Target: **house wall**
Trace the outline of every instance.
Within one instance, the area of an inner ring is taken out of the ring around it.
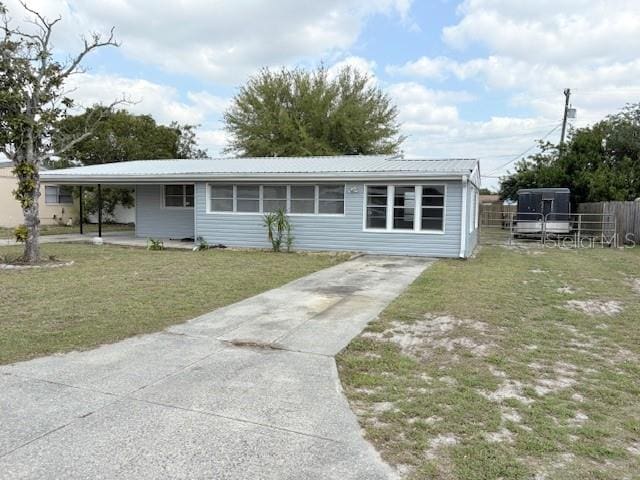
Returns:
[[[451,181],[445,182],[440,181],[435,183],[448,185],[445,201],[445,233],[379,232],[363,231],[363,215],[364,185],[360,183],[347,183],[345,194],[345,214],[341,216],[290,216],[293,226],[294,248],[300,250],[322,250],[355,251],[369,253],[416,255],[444,257],[456,257],[460,256],[462,193],[462,182]],[[206,202],[206,183],[200,181],[196,186],[196,236],[202,236],[208,243],[221,243],[229,246],[263,248],[270,247],[263,224],[263,214],[207,213]],[[138,224],[146,221],[143,214],[138,212]],[[137,202],[139,210],[142,202]],[[397,185],[402,182],[393,182]],[[160,199],[155,202],[159,205]]]
[[[162,202],[162,185],[138,185],[136,189],[135,216],[136,236],[145,237],[180,239],[194,236],[194,208],[164,208]]]
[[[12,192],[17,188],[17,178],[12,174],[13,166],[0,167],[0,226],[7,227],[15,227],[25,222],[21,207],[15,198]],[[71,218],[74,222],[78,222],[78,206],[77,201],[72,204],[64,204],[58,205],[46,204],[44,193],[45,189],[44,184],[41,187],[41,194],[39,200],[39,208],[41,224],[50,224],[65,223]]]
[[[472,255],[478,243],[478,232],[479,224],[476,226],[476,213],[479,206],[479,190],[472,183],[468,183],[466,209],[467,212],[466,217],[466,228],[465,257]]]

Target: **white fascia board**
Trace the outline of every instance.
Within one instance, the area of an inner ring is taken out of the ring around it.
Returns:
[[[377,172],[358,174],[349,173],[348,175],[332,173],[328,174],[236,174],[207,174],[151,175],[61,175],[41,173],[41,179],[42,183],[66,184],[71,185],[76,184],[101,184],[108,185],[131,184],[155,184],[187,182],[192,183],[197,181],[208,182],[222,181],[243,182],[249,181],[268,182],[305,181],[313,182],[322,181],[353,182],[369,182],[381,181],[386,182],[395,180],[406,181],[459,180],[464,176],[460,174],[417,174],[413,172],[402,173],[392,172]]]

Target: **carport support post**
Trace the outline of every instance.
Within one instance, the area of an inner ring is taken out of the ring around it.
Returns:
[[[102,236],[102,206],[103,208],[102,199],[102,193],[101,184],[98,184],[97,188],[98,190],[98,237],[101,238]]]
[[[82,236],[83,232],[83,188],[81,185],[79,188],[79,223],[80,233]]]

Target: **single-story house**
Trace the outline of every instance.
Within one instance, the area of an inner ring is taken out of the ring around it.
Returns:
[[[77,204],[73,197],[71,188],[67,186],[49,185],[41,185],[39,204],[40,219],[42,224],[63,224],[76,221],[78,213]],[[16,227],[25,222],[21,206],[15,198],[13,192],[17,187],[17,177],[13,174],[14,164],[10,161],[0,161],[0,227]]]
[[[474,159],[424,160],[375,155],[361,156],[235,158],[134,161],[78,167],[44,172],[42,180],[60,185],[126,185],[135,188],[135,234],[139,237],[182,239],[191,238],[234,247],[270,247],[263,222],[263,214],[282,208],[286,210],[292,223],[295,250],[332,250],[401,255],[418,255],[440,257],[468,257],[477,243],[480,174],[478,161]]]

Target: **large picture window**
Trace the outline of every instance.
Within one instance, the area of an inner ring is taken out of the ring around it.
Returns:
[[[189,185],[176,184],[174,185],[164,185],[164,207],[171,208],[192,208],[194,205],[194,185]]]
[[[366,189],[365,222],[365,230],[372,230],[430,232],[439,233],[444,231],[445,191],[445,185],[368,185]]]
[[[345,208],[345,184],[337,184],[305,185],[304,184],[284,185],[219,184],[212,183],[208,185],[208,213],[263,213],[272,212],[282,209],[292,215],[343,215]]]

